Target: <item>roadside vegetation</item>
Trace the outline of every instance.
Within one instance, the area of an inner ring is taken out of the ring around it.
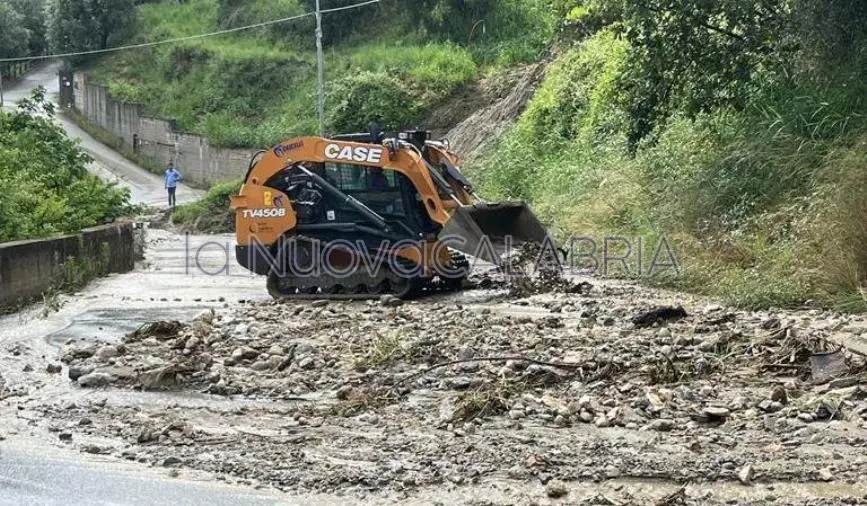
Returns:
[[[129,211],[129,191],[105,183],[85,169],[90,160],[51,118],[54,109],[45,99],[45,90],[39,87],[30,99],[23,100],[18,111],[12,112],[0,111],[0,242],[44,237],[56,234],[77,232],[81,229],[111,221]]]
[[[228,204],[231,196],[238,194],[242,181],[238,180],[221,182],[214,185],[209,189],[205,196],[198,201],[178,206],[171,214],[171,222],[187,231],[202,233],[224,233],[234,230],[235,214],[229,209]]]
[[[847,310],[865,310],[863,291],[867,277],[867,122],[867,7],[853,2],[800,0],[788,2],[617,1],[561,2],[571,33],[526,112],[473,172],[489,195],[528,199],[564,237],[570,234],[642,236],[652,241],[664,234],[672,244],[682,269],[681,276],[656,276],[652,281],[678,288],[714,295],[747,307],[798,304],[813,299]]]

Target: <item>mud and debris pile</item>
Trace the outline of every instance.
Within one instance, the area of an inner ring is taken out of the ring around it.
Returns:
[[[518,483],[539,484],[648,478],[686,484],[698,481],[749,482],[862,480],[867,474],[867,391],[862,358],[847,354],[845,374],[816,383],[809,363],[823,337],[846,324],[841,315],[799,316],[730,311],[718,306],[647,305],[648,297],[629,288],[590,287],[580,294],[550,293],[495,303],[468,303],[460,299],[411,302],[395,307],[374,301],[252,304],[224,313],[203,312],[190,323],[154,322],[114,343],[68,346],[62,353],[70,377],[82,387],[182,392],[207,395],[149,410],[137,405],[44,405],[43,414],[77,441],[93,437],[114,439],[104,452],[155,465],[203,470],[231,480],[305,492],[406,493],[424,486],[466,486],[505,476]],[[714,499],[689,488],[684,504],[714,504]],[[562,492],[557,484],[548,495]]]
[[[562,254],[551,246],[547,248],[542,244],[524,243],[514,251],[506,253],[499,259],[499,264],[485,271],[473,272],[469,279],[469,286],[476,288],[505,290],[511,298],[519,298],[548,293],[588,294],[593,286],[587,281],[576,281],[567,276],[564,269]]]

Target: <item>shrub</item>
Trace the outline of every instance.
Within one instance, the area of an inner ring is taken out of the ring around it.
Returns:
[[[171,218],[172,223],[182,226],[187,231],[206,233],[219,233],[232,232],[234,228],[234,215],[229,206],[231,196],[238,194],[242,180],[233,180],[218,183],[211,187],[204,197],[196,202],[179,206],[173,211]]]
[[[329,91],[330,114],[328,120],[330,129],[336,132],[366,131],[374,118],[380,116],[382,125],[394,128],[406,126],[417,118],[419,109],[411,90],[403,81],[384,72],[363,71],[357,74],[347,76],[337,81]]]
[[[33,97],[22,102],[21,109],[15,112],[0,111],[0,222],[0,242],[21,239],[43,237],[58,233],[68,233],[109,221],[125,213],[128,209],[129,192],[103,182],[96,176],[87,172],[86,167],[90,160],[52,119],[53,108],[45,99],[45,89],[39,88],[34,93]]]

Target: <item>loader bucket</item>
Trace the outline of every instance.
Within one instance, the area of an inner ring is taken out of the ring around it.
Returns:
[[[439,238],[453,237],[462,239],[464,244],[457,244],[457,241],[450,241],[449,246],[471,256],[477,256],[489,262],[497,262],[498,258],[490,258],[490,248],[485,248],[482,244],[486,237],[498,257],[504,253],[508,247],[516,248],[525,243],[543,244],[549,233],[525,203],[515,202],[505,202],[493,204],[483,204],[457,208],[449,221],[444,226]]]

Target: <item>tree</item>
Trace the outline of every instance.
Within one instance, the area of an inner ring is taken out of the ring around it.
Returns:
[[[630,43],[629,63],[621,81],[628,112],[632,120],[629,136],[633,143],[645,137],[676,108],[695,114],[722,106],[743,107],[757,73],[777,67],[789,44],[784,35],[786,12],[781,1],[746,0],[652,0],[646,1],[628,0],[621,3],[622,32]]]
[[[51,48],[56,52],[73,52],[107,48],[114,39],[135,20],[135,0],[48,0],[48,37]]]
[[[9,0],[13,9],[19,13],[23,19],[23,25],[29,32],[28,42],[30,55],[36,55],[43,54],[47,49],[45,13],[45,4],[44,0]]]
[[[744,108],[755,94],[762,78],[787,79],[795,75],[806,80],[821,80],[824,75],[832,77],[830,67],[841,68],[847,64],[857,72],[867,58],[864,44],[867,39],[867,3],[843,0],[556,0],[570,21],[605,20],[630,42],[630,51],[626,70],[620,79],[621,96],[631,121],[629,138],[633,146],[647,136],[676,109],[692,115],[721,107]]]
[[[24,18],[13,7],[7,0],[0,0],[0,56],[13,57],[26,56],[28,52],[28,43],[30,34],[24,25]]]
[[[485,20],[496,8],[501,7],[502,1],[498,0],[417,0],[410,2],[392,0],[411,15],[410,19],[417,20],[430,34],[440,38],[453,40],[459,42],[466,42],[470,38],[477,23]]]
[[[109,221],[125,213],[129,204],[129,191],[107,183],[87,171],[90,159],[51,117],[54,113],[53,105],[46,99],[46,90],[39,86],[30,97],[19,102],[19,108],[12,112],[0,111],[0,196],[0,242],[46,236],[57,233],[68,233]]]

